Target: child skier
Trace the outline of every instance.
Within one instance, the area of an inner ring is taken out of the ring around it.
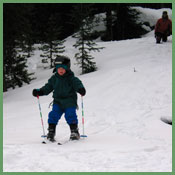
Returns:
[[[57,56],[55,60],[55,66],[54,73],[56,70],[56,72],[41,89],[34,89],[32,93],[34,97],[40,96],[47,95],[53,91],[53,106],[52,110],[48,115],[48,130],[47,139],[53,142],[55,141],[56,125],[64,112],[65,116],[66,121],[70,127],[71,134],[70,136],[70,140],[77,140],[81,137],[80,136],[78,129],[78,121],[76,112],[77,102],[77,94],[76,92],[83,96],[87,93],[82,83],[78,78],[74,76],[74,74],[70,69],[70,60],[68,57],[62,56]]]

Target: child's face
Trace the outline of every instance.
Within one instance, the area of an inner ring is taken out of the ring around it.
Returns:
[[[61,67],[57,69],[58,74],[61,76],[63,76],[66,72],[67,71],[63,68]]]

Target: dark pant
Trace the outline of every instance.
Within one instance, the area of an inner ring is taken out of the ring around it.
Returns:
[[[53,106],[52,110],[49,114],[48,118],[48,122],[49,124],[53,123],[51,124],[56,124],[56,126],[63,113],[65,113],[65,118],[67,122],[69,125],[72,124],[78,124],[78,121],[76,111],[76,107],[72,107],[64,109],[64,110],[59,107],[59,105],[55,104],[53,104]]]
[[[156,42],[159,43],[161,42],[161,40],[164,42],[168,41],[167,40],[167,34],[157,32],[156,35]]]

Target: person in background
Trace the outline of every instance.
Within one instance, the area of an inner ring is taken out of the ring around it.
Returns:
[[[155,29],[155,33],[156,43],[160,43],[162,39],[163,42],[165,42],[167,41],[167,37],[171,35],[172,33],[172,21],[169,19],[167,11],[163,11],[162,16],[163,17],[159,19],[156,24]]]

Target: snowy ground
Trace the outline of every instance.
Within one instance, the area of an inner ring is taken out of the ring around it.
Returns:
[[[159,119],[163,116],[171,118],[172,114],[172,37],[168,37],[168,43],[156,44],[153,32],[148,33],[144,38],[111,42],[99,42],[98,45],[106,47],[99,53],[94,54],[98,67],[98,71],[84,75],[79,75],[80,71],[76,65],[72,64],[72,69],[75,73],[83,82],[87,90],[87,94],[84,98],[85,128],[85,133],[89,136],[77,142],[69,142],[63,145],[49,144],[43,145],[41,136],[42,132],[40,117],[38,108],[37,99],[32,96],[32,89],[39,88],[46,83],[48,79],[52,74],[52,70],[43,69],[38,67],[38,59],[39,51],[36,51],[34,56],[29,62],[30,69],[37,70],[35,75],[38,78],[29,85],[4,93],[3,100],[3,124],[4,128],[3,151],[3,171],[6,172],[172,172],[172,126],[164,123]],[[57,127],[57,133],[56,137],[57,141],[62,142],[68,140],[70,134],[68,126],[63,116]],[[52,93],[48,96],[42,97],[40,99],[44,121],[45,129],[47,128],[47,115],[50,110],[48,106],[52,99]],[[66,41],[67,55],[73,58],[75,51],[71,44],[75,41],[71,37]],[[78,101],[80,108],[78,111],[80,132],[82,133],[81,116],[81,100]]]

